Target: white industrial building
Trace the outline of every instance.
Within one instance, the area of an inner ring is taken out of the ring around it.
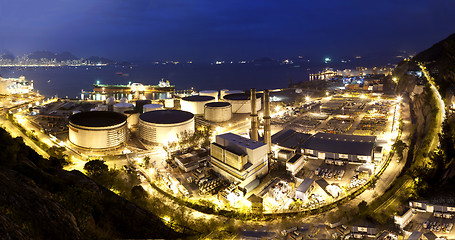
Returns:
[[[302,154],[297,153],[286,162],[286,170],[290,172],[291,172],[292,175],[296,175],[303,167],[305,162],[304,157]]]
[[[205,96],[193,95],[195,96],[191,96],[183,97],[180,102],[181,108],[181,110],[185,111],[190,112],[196,115],[200,115],[204,114],[205,103],[214,102],[215,98],[211,96]]]
[[[251,95],[248,91],[248,93],[240,93],[228,94],[224,96],[224,100],[225,102],[229,102],[232,106],[232,113],[251,113]],[[261,98],[261,94],[256,94],[256,101],[255,105],[257,111],[261,110],[262,105]]]
[[[18,78],[4,78],[0,77],[0,94],[6,95],[13,94],[25,94],[29,93],[33,91],[33,83],[28,82],[25,78],[25,76],[21,76]]]
[[[140,115],[139,120],[139,132],[141,139],[148,143],[152,143],[165,144],[169,142],[177,140],[177,135],[185,131],[194,132],[194,115],[190,112],[178,110],[158,110],[146,112]]]
[[[213,169],[227,179],[231,181],[240,183],[240,186],[247,189],[248,184],[268,173],[268,166],[267,145],[261,142],[256,141],[231,133],[224,133],[226,134],[217,135],[215,142],[211,144],[210,162]]]
[[[100,111],[91,111],[89,112],[83,112],[72,115],[69,118],[69,141],[73,144],[79,147],[85,148],[100,149],[116,147],[127,141],[127,117],[123,114],[114,112]]]
[[[303,181],[296,189],[295,198],[299,199],[303,201],[309,200],[308,199],[312,192],[315,187],[315,180],[311,178],[307,178],[303,180]]]
[[[205,104],[204,114],[204,118],[209,121],[216,122],[222,122],[229,121],[232,117],[232,106],[230,103],[226,102],[212,102]]]

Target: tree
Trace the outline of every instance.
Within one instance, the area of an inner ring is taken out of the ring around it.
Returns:
[[[360,213],[364,213],[367,209],[368,207],[368,203],[364,200],[363,200],[358,204],[358,208]]]
[[[145,168],[149,168],[150,162],[150,157],[149,156],[145,156],[143,160]]]
[[[84,169],[87,173],[88,176],[100,176],[108,173],[109,172],[109,168],[108,167],[104,162],[103,160],[91,160],[84,165]]]
[[[392,146],[394,148],[398,155],[401,160],[403,157],[403,151],[407,148],[408,148],[407,144],[405,143],[400,139],[401,140],[397,140]]]

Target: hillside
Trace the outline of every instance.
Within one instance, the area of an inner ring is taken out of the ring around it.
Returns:
[[[435,44],[431,47],[415,56],[413,59],[415,61],[425,63],[426,67],[429,69],[430,73],[434,78],[437,84],[440,88],[440,93],[447,99],[454,95],[455,87],[455,33],[445,39]]]
[[[96,239],[139,238],[177,238],[182,236],[165,225],[155,215],[120,197],[100,185],[78,171],[64,171],[52,161],[44,159],[24,144],[20,138],[12,139],[5,130],[0,129],[0,180],[0,236],[4,239]]]

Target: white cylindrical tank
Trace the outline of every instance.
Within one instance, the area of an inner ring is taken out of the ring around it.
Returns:
[[[180,102],[181,108],[181,110],[190,112],[196,115],[200,115],[204,114],[204,108],[206,103],[213,102],[215,101],[215,98],[211,96],[202,96],[197,95],[193,96],[183,97]]]
[[[105,105],[99,104],[101,105],[98,105],[95,109],[98,111],[108,111],[108,107],[109,106]]]
[[[134,110],[129,110],[124,112],[124,113],[127,117],[127,125],[129,129],[133,128],[137,126],[139,122],[139,118],[140,114],[138,111]]]
[[[225,95],[224,100],[225,102],[229,102],[232,106],[232,113],[251,113],[251,106],[250,93],[234,93],[236,94],[231,94]],[[256,107],[257,111],[261,110],[262,103],[261,98],[262,94],[256,94]]]
[[[69,116],[69,141],[76,146],[89,149],[100,149],[116,147],[124,143],[127,138],[127,117],[123,114],[114,112],[100,111],[92,111],[88,112],[82,112]]]
[[[211,96],[215,98],[215,101],[218,101],[218,91],[216,90],[202,90],[204,91],[200,91],[199,94],[201,96]]]
[[[224,96],[231,94],[237,94],[244,93],[244,91],[238,90],[226,90],[222,96],[222,99],[224,99]]]
[[[232,106],[230,103],[226,102],[210,102],[212,103],[207,103],[205,106],[204,114],[204,118],[209,121],[216,122],[222,122],[230,120],[232,117]]]
[[[158,110],[156,111],[152,111],[141,114],[139,118],[139,130],[140,136],[143,141],[147,143],[167,144],[168,142],[177,141],[177,135],[185,131],[194,132],[194,115],[189,112],[178,110]]]
[[[115,99],[112,97],[110,97],[106,99],[106,104],[109,105],[114,105],[115,103]]]
[[[114,112],[123,113],[126,111],[131,110],[133,110],[134,106],[133,104],[129,103],[117,103],[115,104],[114,104],[113,108]]]
[[[147,104],[143,106],[143,112],[153,111],[157,110],[161,110],[163,109],[163,105],[159,104]]]
[[[227,94],[225,93],[230,90],[226,89],[223,89],[221,90],[220,91],[220,99],[224,99],[222,98]]]
[[[168,98],[164,100],[164,104],[165,108],[174,108],[174,99],[172,98]]]
[[[123,97],[118,101],[121,103],[128,103],[128,99],[124,97]]]

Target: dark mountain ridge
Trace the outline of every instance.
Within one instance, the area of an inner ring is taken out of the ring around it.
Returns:
[[[21,138],[12,139],[4,129],[0,129],[0,182],[0,236],[4,239],[91,239],[146,238],[178,238],[183,236],[163,224],[159,218],[153,214],[115,194],[78,171],[65,171],[53,165],[51,161],[44,159],[23,143]]]

